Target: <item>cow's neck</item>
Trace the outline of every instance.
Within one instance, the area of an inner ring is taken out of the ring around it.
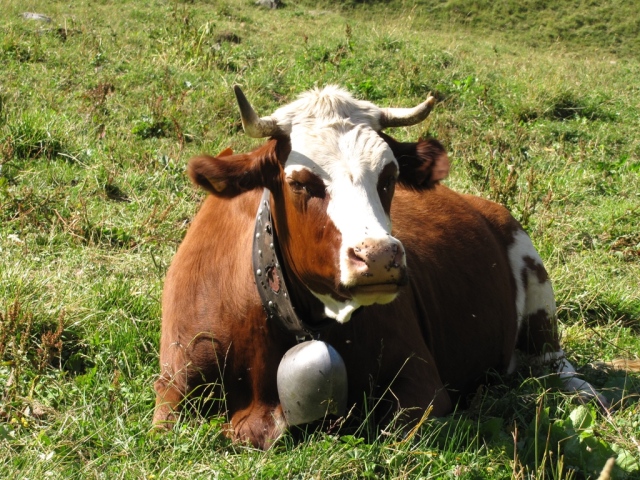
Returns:
[[[300,340],[311,337],[317,338],[321,329],[334,321],[323,319],[321,304],[303,287],[302,292],[295,282],[289,283],[288,270],[281,253],[271,213],[270,200],[271,194],[269,190],[265,188],[259,204],[255,222],[252,257],[254,274],[257,288],[268,319],[276,322],[293,334]]]

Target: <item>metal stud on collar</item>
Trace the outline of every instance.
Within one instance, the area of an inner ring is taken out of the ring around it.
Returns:
[[[255,221],[252,257],[255,282],[264,308],[269,320],[274,320],[287,330],[295,335],[299,343],[314,336],[309,329],[298,317],[290,300],[283,271],[279,259],[279,249],[275,231],[273,227],[270,206],[270,191],[265,188],[259,205]]]

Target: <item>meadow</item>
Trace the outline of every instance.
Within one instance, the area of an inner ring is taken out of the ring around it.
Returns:
[[[1,1],[0,29],[0,478],[148,478],[306,478],[595,479],[609,457],[616,457],[613,479],[640,478],[640,377],[597,362],[618,358],[637,359],[640,352],[640,73],[640,7],[617,0],[492,2],[451,1],[333,2],[288,1],[277,11],[258,7],[250,0],[204,1]],[[171,433],[159,434],[150,429],[155,395],[163,277],[204,195],[190,184],[184,170],[189,157],[202,152],[245,151],[260,144],[244,135],[232,90],[239,83],[258,111],[266,115],[310,87],[336,83],[381,106],[414,106],[432,92],[439,102],[426,123],[391,131],[402,141],[433,135],[445,145],[453,162],[448,186],[506,204],[526,228],[545,261],[556,292],[564,348],[581,373],[617,406],[612,416],[557,391],[557,381],[545,371],[524,367],[508,378],[489,371],[487,385],[477,391],[468,408],[442,419],[430,419],[410,433],[382,431],[365,422],[356,428],[309,431],[284,436],[267,453],[229,442],[222,432],[225,418],[185,415]],[[45,19],[22,15],[26,12],[43,14]]]

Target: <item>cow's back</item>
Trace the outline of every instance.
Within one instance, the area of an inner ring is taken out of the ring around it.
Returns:
[[[424,339],[437,364],[443,383],[454,390],[467,390],[488,368],[507,369],[513,355],[517,326],[514,281],[507,250],[519,225],[504,207],[484,199],[459,194],[439,184],[434,188],[423,192],[400,190],[396,193],[392,210],[395,233],[405,246],[410,274],[410,285],[419,313],[419,321]]]

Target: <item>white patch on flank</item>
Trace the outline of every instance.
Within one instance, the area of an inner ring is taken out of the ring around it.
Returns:
[[[541,309],[546,310],[550,317],[554,316],[556,311],[555,300],[552,287],[548,280],[542,283],[539,282],[536,272],[529,269],[525,261],[527,257],[533,260],[537,264],[542,266],[543,262],[532,243],[530,238],[525,231],[520,230],[515,233],[513,242],[508,249],[509,260],[516,285],[516,307],[519,333],[524,316],[537,313]],[[522,274],[527,269],[527,282],[526,291]]]
[[[513,242],[508,249],[508,256],[516,287],[516,305],[517,319],[516,342],[519,335],[524,318],[537,312],[543,308],[546,312],[550,319],[556,315],[556,307],[553,289],[549,280],[540,284],[536,272],[528,268],[525,258],[533,259],[535,263],[542,266],[543,263],[530,238],[525,231],[520,230],[515,233]],[[515,371],[516,365],[515,352],[507,371]],[[526,271],[527,276],[526,289],[522,271]]]

